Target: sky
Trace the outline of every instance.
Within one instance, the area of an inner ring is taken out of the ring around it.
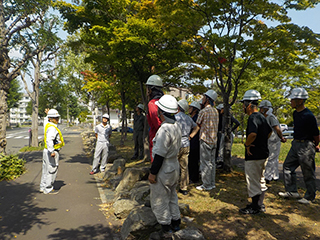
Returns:
[[[320,34],[320,4],[313,9],[309,9],[304,11],[293,11],[293,10],[289,12],[289,16],[291,17],[292,21],[292,23],[294,23],[300,26],[306,26],[308,27],[316,33]],[[61,35],[59,36],[63,39],[66,39],[67,33],[63,31],[61,31]],[[30,90],[31,88],[30,79],[28,83]]]
[[[289,16],[292,18],[292,22],[297,24],[300,26],[306,26],[313,30],[316,33],[320,34],[320,6],[319,4],[316,8],[305,10],[307,11],[293,11],[289,12]]]

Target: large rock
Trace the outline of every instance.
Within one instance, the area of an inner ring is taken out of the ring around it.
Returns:
[[[132,210],[133,209],[138,206],[139,206],[139,203],[136,201],[135,201],[128,199],[122,199],[115,201],[113,205],[114,211],[114,213],[116,217],[122,219],[127,217]]]
[[[173,234],[172,239],[175,240],[205,240],[205,238],[200,230],[195,228],[188,228],[177,231]]]
[[[118,159],[114,161],[112,166],[109,171],[118,172],[119,167],[122,169],[126,168],[125,167],[126,160],[122,158]]]
[[[121,229],[121,235],[122,239],[127,239],[129,235],[134,236],[138,239],[142,236],[148,236],[152,233],[151,232],[155,231],[155,226],[159,226],[155,217],[155,216],[150,208],[146,207],[142,206],[136,208],[132,210],[124,222]]]
[[[187,228],[178,231],[172,234],[172,240],[206,240],[201,232],[201,231],[195,228]],[[164,238],[161,238],[160,231],[158,232],[154,232],[150,234],[149,239],[150,240],[160,240]]]
[[[113,152],[109,152],[107,160],[108,163],[114,163],[115,160],[122,158],[122,155],[112,151]]]
[[[148,176],[149,172],[149,168],[128,168],[124,171],[122,179],[116,189],[116,192],[126,191],[130,191],[136,183],[137,182],[141,180],[146,180]]]
[[[190,215],[190,208],[188,204],[186,204],[178,202],[180,213],[183,215]]]
[[[130,192],[131,197],[130,197],[131,199],[136,201],[142,204],[144,204],[146,200],[146,199],[150,199],[148,197],[150,194],[150,186],[148,181],[138,181],[131,190]]]

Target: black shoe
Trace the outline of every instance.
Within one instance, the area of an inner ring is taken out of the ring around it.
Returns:
[[[216,168],[219,169],[223,169],[224,165],[224,163],[223,162],[219,162],[216,164]]]
[[[144,156],[140,156],[139,159],[139,160],[143,160],[144,158]]]
[[[260,213],[260,208],[258,209],[254,209],[251,204],[249,205],[247,205],[246,208],[240,209],[239,212],[243,214],[252,214],[254,215]]]
[[[265,182],[266,180],[266,184],[269,184],[271,180],[267,180],[266,178]]]
[[[180,188],[178,192],[183,194],[184,195],[188,195],[188,191],[186,190],[182,190]]]
[[[171,229],[175,232],[180,230],[181,219],[177,219],[179,220],[171,220]]]
[[[263,203],[260,207],[260,211],[262,212],[266,212],[266,209],[264,204]]]

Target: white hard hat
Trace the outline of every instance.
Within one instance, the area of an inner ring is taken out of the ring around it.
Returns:
[[[303,88],[294,88],[291,92],[291,94],[287,97],[290,99],[308,99],[309,95],[308,97],[308,92]]]
[[[272,106],[271,102],[267,100],[265,100],[261,101],[261,103],[259,104],[259,108],[271,108]]]
[[[140,103],[140,104],[137,105],[137,107],[144,111],[144,105]]]
[[[188,111],[189,107],[188,101],[184,99],[178,101],[178,105],[186,112]]]
[[[109,119],[109,115],[105,113],[106,114],[103,114],[102,118],[106,118]]]
[[[195,101],[191,103],[190,106],[190,107],[194,107],[198,109],[199,110],[201,110],[201,107],[199,102]]]
[[[246,101],[251,101],[260,100],[261,98],[261,97],[260,93],[256,90],[247,90],[244,95],[242,100],[241,101],[241,102]]]
[[[169,113],[177,113],[178,109],[178,105],[177,101],[173,96],[169,95],[163,95],[159,100],[154,103],[163,111]]]
[[[55,109],[50,109],[47,114],[47,116],[48,118],[53,117],[53,118],[57,117],[61,117],[60,116],[57,110]]]
[[[222,104],[220,104],[215,108],[219,110],[224,109],[224,105]]]
[[[218,96],[216,92],[213,90],[209,90],[203,95],[205,95],[214,101],[216,100]]]
[[[150,86],[163,87],[162,79],[157,75],[151,75],[148,79],[146,83],[146,85]]]

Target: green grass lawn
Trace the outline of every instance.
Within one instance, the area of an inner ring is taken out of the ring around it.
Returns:
[[[232,156],[238,157],[240,158],[244,158],[244,146],[242,142],[241,144],[241,139],[237,138],[236,137],[233,145],[232,148]],[[284,162],[285,159],[289,150],[290,150],[292,140],[290,140],[288,139],[286,143],[282,143],[279,157],[279,162]],[[316,166],[320,166],[320,154],[318,153],[316,153],[316,159],[315,157]]]

